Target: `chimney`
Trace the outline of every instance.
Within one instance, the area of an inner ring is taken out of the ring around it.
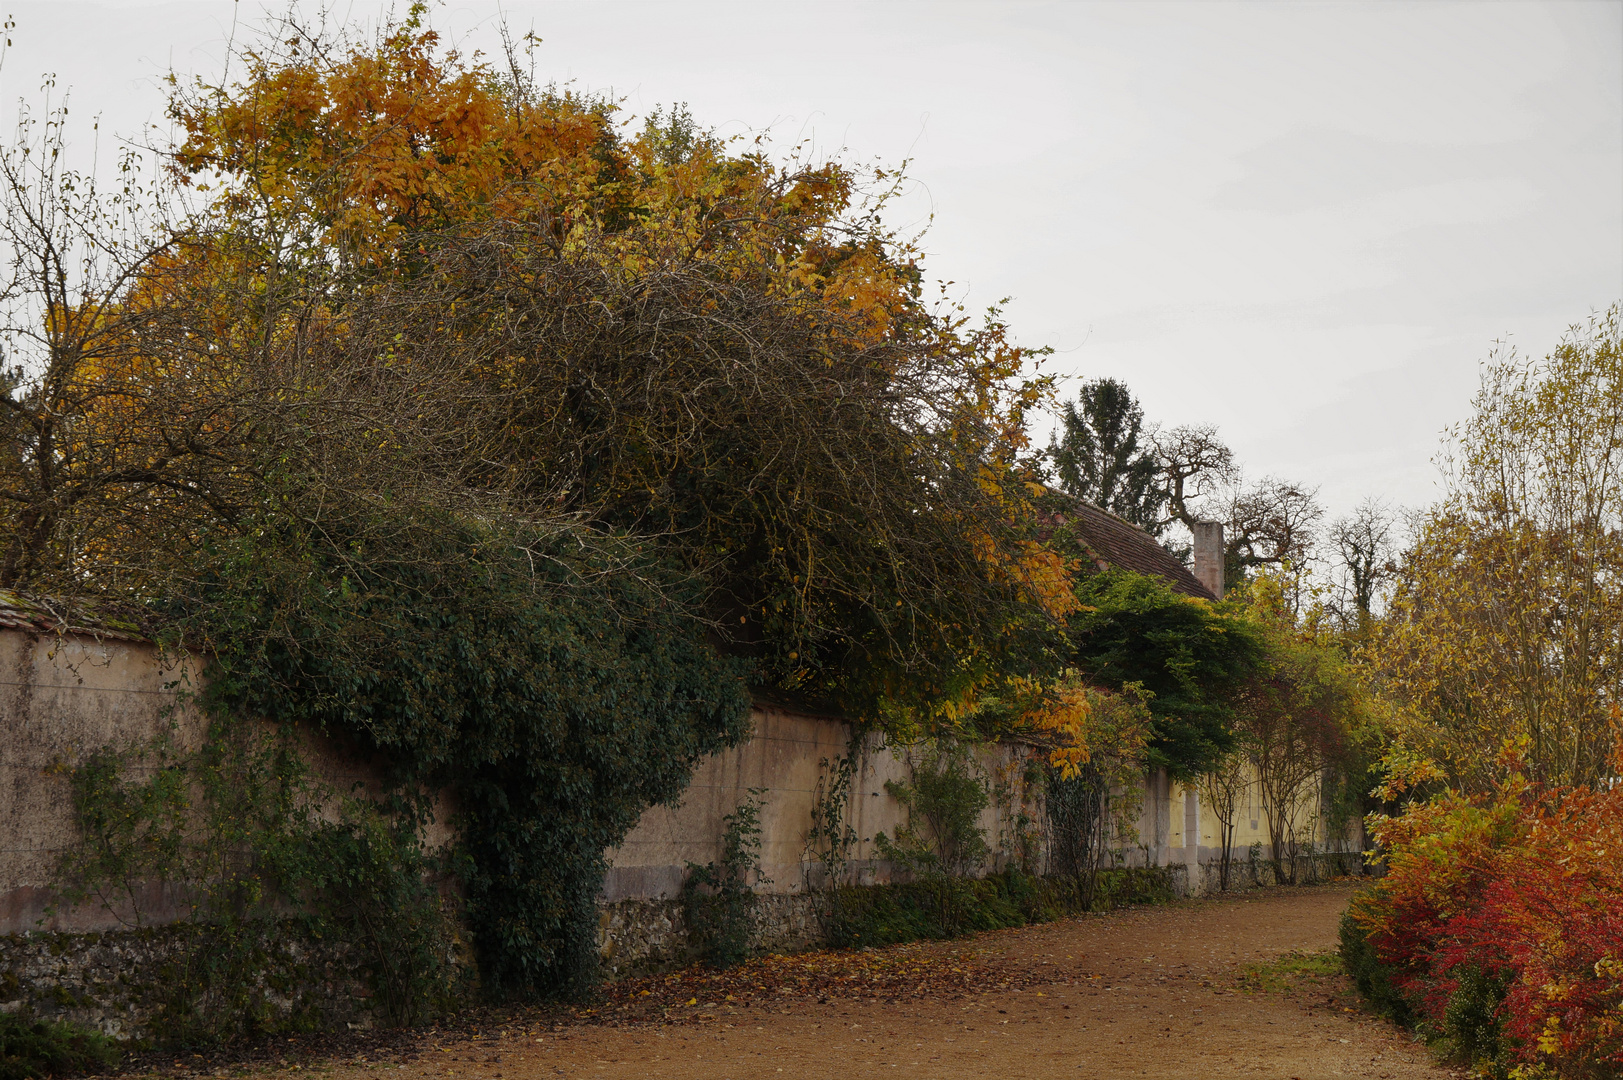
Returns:
[[[1216,596],[1222,598],[1224,594],[1224,535],[1222,522],[1196,522],[1191,528],[1193,539],[1194,576]]]

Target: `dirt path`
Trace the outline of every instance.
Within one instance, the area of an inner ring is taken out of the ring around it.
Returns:
[[[527,1080],[562,1076],[726,1080],[865,1077],[1158,1078],[1438,1078],[1454,1075],[1430,1064],[1426,1052],[1394,1027],[1360,1012],[1343,979],[1311,956],[1335,950],[1338,920],[1351,891],[1343,885],[1138,909],[986,935],[965,942],[911,947],[903,959],[937,972],[977,971],[978,979],[914,998],[890,988],[813,991],[800,996],[727,999],[721,990],[662,1011],[668,1019],[536,1028],[516,1017],[505,1036],[432,1044],[406,1063],[334,1063],[333,1076],[351,1080],[386,1069],[401,1080]]]

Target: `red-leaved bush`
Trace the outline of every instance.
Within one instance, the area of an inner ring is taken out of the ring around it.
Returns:
[[[1491,795],[1468,798],[1448,792],[1378,823],[1376,836],[1386,851],[1387,875],[1355,902],[1351,915],[1383,973],[1430,1034],[1443,1039],[1454,1056],[1510,1076],[1611,1077],[1623,1076],[1623,786],[1614,790],[1539,789],[1514,771]]]

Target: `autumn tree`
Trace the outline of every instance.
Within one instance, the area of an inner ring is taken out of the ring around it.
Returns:
[[[157,230],[167,261],[135,260],[126,279],[108,280],[98,309],[63,300],[53,310],[87,313],[44,325],[111,340],[148,296],[163,296],[170,321],[126,347],[125,370],[96,369],[147,410],[138,433],[102,434],[132,460],[97,474],[145,485],[99,503],[112,520],[157,514],[136,536],[175,535],[176,543],[106,546],[96,585],[108,585],[106,565],[149,564],[212,531],[265,530],[263,515],[287,515],[300,531],[348,538],[337,548],[379,550],[397,528],[374,512],[379,491],[406,519],[464,515],[511,532],[640,537],[680,578],[700,584],[688,612],[780,689],[925,726],[967,714],[1009,649],[1037,648],[1071,600],[1062,563],[1042,549],[1031,526],[1023,415],[1048,392],[996,313],[978,323],[921,295],[915,256],[879,219],[893,176],[870,182],[840,164],[773,163],[754,145],[735,153],[678,112],[624,137],[611,104],[538,87],[515,61],[500,69],[444,52],[416,11],[372,40],[307,32],[289,20],[242,55],[239,82],[181,88],[171,110],[185,136],[169,172],[200,209]],[[84,584],[89,525],[62,517],[53,494],[14,520],[6,581],[46,588],[28,562],[80,552],[79,569],[49,580]],[[147,575],[185,591],[198,563],[177,557]],[[183,500],[199,504],[189,523],[157,508]]]
[[[0,387],[0,588],[41,587],[66,597],[87,574],[113,584],[121,577],[120,544],[161,521],[183,541],[190,524],[222,513],[236,498],[217,463],[234,455],[245,435],[221,406],[233,395],[208,369],[207,346],[196,334],[200,328],[174,300],[189,284],[172,257],[181,240],[150,213],[151,180],[134,154],[121,155],[112,191],[67,167],[65,107],[47,102],[42,116],[24,108],[15,138],[0,151],[0,333],[5,351]]]
[[[1213,762],[1201,777],[1198,788],[1203,811],[1208,812],[1216,819],[1219,854],[1219,890],[1227,891],[1232,882],[1234,844],[1238,827],[1241,806],[1246,804],[1254,782],[1251,759],[1243,746],[1236,746]]]
[[[1295,884],[1299,875],[1299,856],[1325,840],[1340,840],[1324,832],[1329,825],[1346,825],[1345,815],[1333,814],[1327,801],[1337,793],[1339,779],[1360,768],[1359,749],[1375,734],[1367,692],[1342,650],[1313,621],[1299,619],[1287,595],[1293,581],[1279,573],[1263,573],[1250,582],[1244,590],[1249,618],[1262,640],[1264,661],[1236,695],[1234,708],[1236,741],[1253,768],[1256,792],[1268,833],[1270,858],[1280,879]],[[1232,781],[1215,781],[1211,786],[1222,792]]]
[[[1405,746],[1437,763],[1450,783],[1476,791],[1490,785],[1492,764],[1504,740],[1523,740],[1529,776],[1549,784],[1588,785],[1605,773],[1616,732],[1623,622],[1623,444],[1623,306],[1616,305],[1570,330],[1550,355],[1533,361],[1502,347],[1485,366],[1472,417],[1456,431],[1444,460],[1448,496],[1422,517],[1394,584],[1392,599],[1370,652],[1385,689],[1406,707],[1400,736]]]
[[[181,212],[153,227],[152,253],[15,327],[48,337],[59,324],[78,327],[56,352],[73,363],[104,338],[86,393],[54,398],[21,375],[9,397],[5,482],[26,495],[66,460],[109,479],[72,503],[101,513],[9,519],[15,585],[134,597],[170,615],[170,632],[212,647],[211,709],[321,727],[386,764],[400,821],[416,822],[422,793],[449,788],[462,816],[458,865],[485,986],[492,993],[580,992],[590,981],[595,907],[606,855],[649,805],[678,797],[697,760],[744,737],[752,684],[910,735],[1045,730],[1062,765],[1080,755],[1087,697],[1065,678],[1058,631],[1077,604],[1066,559],[1044,547],[1029,505],[1038,475],[1024,419],[1049,393],[996,311],[980,319],[924,295],[916,254],[883,226],[893,176],[768,157],[759,145],[721,143],[680,112],[628,133],[609,102],[539,87],[524,72],[445,51],[418,6],[373,36],[277,24],[232,63],[237,81],[180,88],[171,112],[184,137],[166,173]],[[79,447],[117,446],[106,462],[39,447],[37,418],[55,410]]]
[[[1085,735],[1086,755],[1069,770],[1053,769],[1047,779],[1044,798],[1047,824],[1047,872],[1074,879],[1084,905],[1091,905],[1097,896],[1102,872],[1119,862],[1138,840],[1137,821],[1142,805],[1141,793],[1147,742],[1154,728],[1143,690],[1134,686],[1121,693],[1090,687],[1086,690],[1088,707]]]

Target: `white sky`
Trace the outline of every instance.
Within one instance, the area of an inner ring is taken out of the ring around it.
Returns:
[[[617,3],[504,1],[508,25],[540,34],[539,75],[622,97],[630,113],[685,101],[699,122],[728,134],[769,129],[783,146],[807,137],[824,154],[845,147],[856,160],[911,161],[916,185],[897,222],[934,218],[925,243],[929,270],[980,306],[1005,296],[1020,339],[1056,348],[1054,371],[1127,380],[1153,420],[1217,423],[1252,475],[1275,474],[1318,486],[1334,514],[1372,493],[1412,507],[1431,501],[1439,431],[1466,415],[1478,364],[1498,337],[1542,355],[1569,324],[1623,297],[1623,2],[1416,4]],[[17,24],[0,79],[0,102],[35,97],[44,72],[71,90],[78,119],[101,113],[104,132],[130,133],[162,117],[166,71],[218,76],[231,24],[254,25],[263,5],[229,0],[10,3]],[[432,23],[466,46],[496,49],[497,3],[450,0],[433,8]],[[356,20],[373,20],[387,4],[341,1],[327,6]]]

